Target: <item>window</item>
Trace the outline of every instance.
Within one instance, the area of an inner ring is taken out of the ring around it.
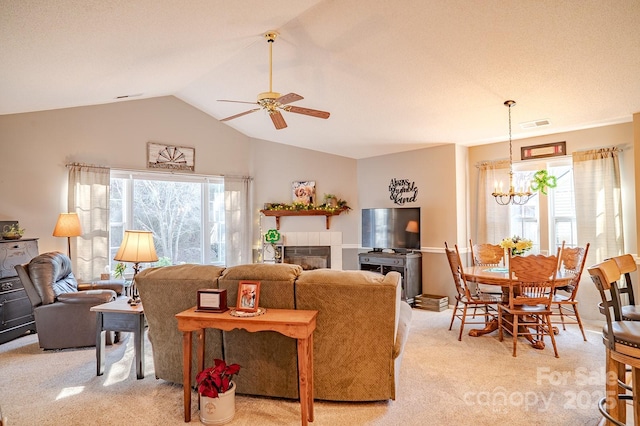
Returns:
[[[549,174],[556,177],[557,186],[553,190],[549,191],[549,209],[551,213],[550,241],[554,242],[554,249],[562,246],[562,242],[565,241],[565,245],[571,247],[577,247],[577,236],[576,213],[573,181],[573,171],[571,166],[566,165],[564,166],[549,167]]]
[[[110,262],[120,246],[126,228],[153,231],[155,245],[159,260],[157,265],[167,265],[189,263],[224,265],[225,261],[224,243],[225,239],[224,182],[222,177],[203,177],[165,173],[126,172],[111,169],[110,219]]]
[[[510,206],[510,235],[517,235],[531,240],[534,244],[532,253],[555,253],[557,248],[561,246],[564,240],[566,246],[577,246],[577,231],[572,167],[569,159],[561,161],[549,162],[522,163],[518,165],[520,170],[514,171],[514,182],[532,181],[537,170],[547,170],[549,176],[556,176],[556,188],[547,188],[547,196],[536,191],[527,204],[520,206],[514,205]]]

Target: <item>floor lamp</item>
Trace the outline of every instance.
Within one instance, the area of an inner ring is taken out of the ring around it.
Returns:
[[[57,222],[52,235],[58,237],[67,237],[68,241],[68,255],[71,259],[71,253],[70,238],[80,236],[82,233],[81,227],[78,215],[77,213],[61,213],[58,218]]]
[[[113,260],[124,262],[130,262],[134,264],[133,267],[134,273],[131,286],[131,294],[135,302],[139,297],[135,283],[135,277],[139,271],[141,262],[154,262],[158,260],[154,245],[152,232],[148,231],[126,230],[124,234],[123,240]]]

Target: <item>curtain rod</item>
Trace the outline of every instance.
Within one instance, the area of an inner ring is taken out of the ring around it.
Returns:
[[[124,172],[139,173],[165,174],[180,176],[202,178],[218,177],[222,177],[234,179],[244,179],[253,180],[253,177],[249,176],[237,175],[211,174],[184,173],[167,170],[167,171],[155,169],[156,170],[143,170],[135,169],[115,168],[111,169]]]
[[[242,175],[223,175],[225,174],[215,175],[196,174],[190,173],[177,173],[173,171],[149,170],[130,169],[124,168],[113,168],[106,166],[95,165],[83,163],[69,163],[65,165],[67,168],[76,167],[89,167],[101,169],[112,170],[135,173],[152,173],[165,174],[180,175],[196,177],[225,177],[235,179],[247,179],[252,181],[254,177]]]
[[[69,163],[64,166],[68,168],[75,167],[87,167],[103,169],[110,169],[109,167],[105,166],[96,165],[83,163]]]

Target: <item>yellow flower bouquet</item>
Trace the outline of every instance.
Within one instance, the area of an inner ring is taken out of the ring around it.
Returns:
[[[502,248],[510,250],[512,255],[522,255],[533,247],[533,244],[531,240],[519,237],[520,236],[515,236],[503,239],[499,244]]]

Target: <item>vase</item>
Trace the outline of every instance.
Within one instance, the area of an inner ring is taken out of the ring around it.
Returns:
[[[230,422],[233,418],[235,414],[235,383],[231,382],[230,388],[225,392],[219,394],[217,398],[211,398],[200,395],[200,413],[199,415],[201,423],[208,425],[221,425]]]

